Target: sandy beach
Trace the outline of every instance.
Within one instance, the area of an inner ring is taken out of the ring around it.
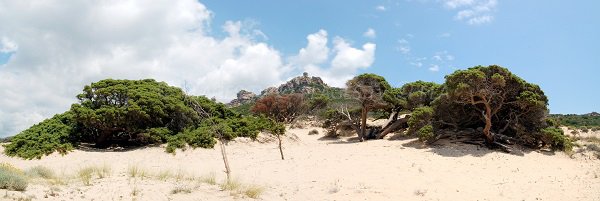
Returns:
[[[223,164],[218,146],[214,149],[191,149],[178,152],[174,155],[165,153],[163,147],[151,147],[125,151],[112,151],[76,150],[64,156],[54,154],[38,160],[24,160],[0,155],[0,162],[7,162],[24,170],[39,165],[52,169],[62,180],[56,184],[38,179],[30,182],[28,189],[23,192],[0,190],[1,199],[29,198],[35,200],[600,200],[600,160],[591,154],[577,153],[570,156],[562,152],[552,152],[517,149],[515,154],[508,154],[472,145],[442,142],[426,147],[414,139],[376,140],[357,143],[350,138],[324,139],[320,128],[307,127],[303,129],[289,129],[283,143],[286,160],[281,160],[276,142],[263,139],[259,142],[241,138],[228,144],[227,149],[234,179],[242,185],[261,187],[262,192],[258,198],[250,198],[240,192],[222,190],[219,184],[225,180]],[[103,178],[94,176],[88,186],[75,176],[79,170],[86,167],[103,167],[111,173]],[[142,171],[142,176],[131,177],[132,168]],[[216,179],[216,184],[201,181],[212,176]],[[319,129],[320,135],[308,135],[309,130]],[[176,192],[175,189],[187,189],[183,192]]]

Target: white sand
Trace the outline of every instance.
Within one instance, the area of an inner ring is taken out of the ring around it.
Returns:
[[[227,147],[234,176],[244,183],[264,186],[265,191],[259,200],[600,200],[600,160],[588,155],[579,155],[572,158],[561,152],[549,152],[523,151],[521,156],[492,151],[472,145],[452,144],[424,148],[412,139],[402,140],[377,140],[358,143],[345,140],[320,140],[321,135],[306,135],[312,128],[288,130],[288,135],[298,135],[297,141],[284,140],[286,160],[281,160],[275,143],[243,142],[232,142]],[[58,195],[46,197],[50,188],[48,184],[32,184],[23,194],[12,191],[8,195],[29,196],[41,200],[253,200],[242,195],[233,195],[229,192],[220,190],[218,186],[185,181],[146,179],[131,179],[127,176],[128,166],[138,166],[153,174],[166,170],[200,176],[215,172],[220,183],[224,179],[223,166],[219,149],[217,145],[215,149],[198,149],[178,152],[175,156],[164,152],[164,147],[145,148],[123,152],[91,152],[78,150],[64,156],[54,154],[39,160],[23,160],[0,155],[0,162],[7,162],[24,169],[37,165],[47,166],[62,174],[73,174],[82,167],[93,165],[101,166],[105,164],[111,167],[113,174],[106,178],[93,180],[92,186],[83,186],[79,180],[72,180],[65,186],[59,186]],[[191,186],[192,190],[190,194],[171,194],[171,190],[177,185]],[[0,198],[6,194],[6,190],[0,190]]]

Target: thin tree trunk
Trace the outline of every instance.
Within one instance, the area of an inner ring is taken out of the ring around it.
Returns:
[[[486,110],[484,115],[486,124],[483,130],[483,132],[486,138],[486,142],[491,143],[494,141],[493,137],[491,133],[492,120],[491,119],[492,117],[491,112],[491,108],[489,104],[485,104],[485,108]]]
[[[224,161],[225,171],[227,179],[228,182],[232,180],[230,180],[231,171],[228,160],[226,152],[226,150],[222,136],[220,134],[219,142],[220,140],[220,147],[222,155],[223,161]]]
[[[282,143],[280,135],[276,135],[278,139],[278,144],[280,152],[281,158],[282,160],[286,160],[284,158],[284,155],[282,149]]]
[[[368,110],[367,107],[363,106],[361,114],[361,130],[359,134],[358,133],[360,142],[364,141],[364,139],[366,128],[366,123]]]

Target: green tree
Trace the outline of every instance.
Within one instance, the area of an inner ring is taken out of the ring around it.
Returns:
[[[483,133],[488,144],[497,144],[496,140],[502,137],[497,133],[503,134],[510,133],[510,135],[518,137],[522,139],[531,138],[535,140],[531,133],[539,133],[540,129],[544,127],[544,120],[547,113],[547,98],[541,89],[536,85],[528,83],[512,73],[508,69],[494,65],[486,67],[482,66],[478,66],[464,70],[459,70],[450,75],[446,76],[445,86],[447,87],[447,98],[450,104],[459,104],[459,106],[451,106],[448,108],[472,110],[464,113],[479,114],[480,120],[484,123]],[[457,113],[453,112],[448,114]]]
[[[391,87],[386,80],[382,77],[378,75],[372,74],[361,74],[348,81],[346,84],[346,93],[352,98],[358,101],[361,107],[361,128],[358,134],[359,140],[362,141],[364,140],[366,132],[366,121],[368,113],[373,109],[377,109],[386,107],[387,105],[383,99],[383,95],[385,91],[390,89]]]
[[[9,156],[16,156],[27,159],[41,158],[42,156],[51,154],[56,151],[61,154],[65,154],[74,148],[75,143],[72,136],[75,125],[73,118],[73,114],[70,112],[64,112],[66,113],[56,115],[53,117],[45,120],[27,129],[16,135],[11,139],[11,143],[4,145],[5,149],[5,153]]]
[[[404,84],[401,88],[394,88],[386,91],[383,97],[385,101],[389,103],[392,107],[393,111],[398,112],[403,110],[407,110],[411,111],[416,108],[426,106],[430,106],[433,101],[442,93],[443,89],[442,85],[435,83],[422,81],[418,81]]]
[[[82,125],[81,140],[95,142],[97,147],[107,147],[112,143],[123,144],[132,141],[140,143],[139,137],[144,137],[143,133],[148,133],[149,129],[164,127],[176,134],[185,128],[199,121],[199,117],[184,101],[185,95],[181,89],[169,86],[163,82],[157,82],[151,79],[141,80],[118,80],[106,79],[84,87],[83,93],[78,95],[79,104],[73,104],[71,108],[76,122]]]

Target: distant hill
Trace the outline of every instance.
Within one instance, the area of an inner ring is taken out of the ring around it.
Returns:
[[[323,82],[320,77],[310,76],[305,72],[303,75],[293,78],[285,83],[277,87],[270,87],[263,90],[259,96],[250,91],[242,90],[237,93],[237,98],[226,104],[232,107],[236,107],[241,106],[245,104],[251,103],[264,96],[272,94],[291,94],[296,93],[307,94],[324,93],[331,90],[332,88]]]
[[[581,127],[600,127],[600,113],[596,112],[593,112],[589,113],[580,115],[574,114],[551,114],[550,116],[558,119],[562,125],[566,126]]]

